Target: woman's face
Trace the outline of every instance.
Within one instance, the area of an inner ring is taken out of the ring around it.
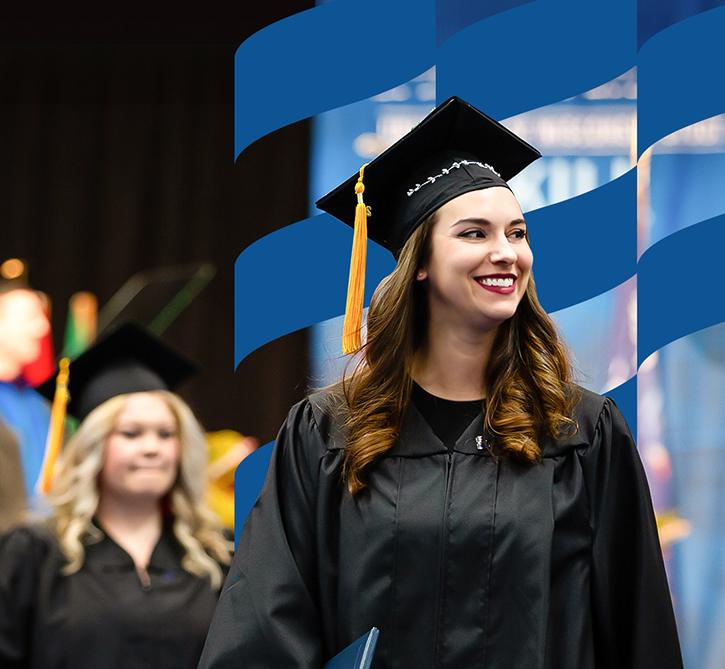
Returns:
[[[526,225],[520,207],[511,191],[503,187],[492,187],[466,193],[448,202],[438,210],[431,237],[431,251],[428,263],[418,271],[417,280],[427,280],[431,322],[476,331],[489,331],[513,316],[526,289],[530,278],[533,256],[526,237]]]
[[[159,499],[169,492],[177,477],[180,453],[177,419],[163,399],[151,393],[136,393],[130,395],[113,428],[107,439],[105,457],[99,480],[101,494],[108,493],[123,497],[140,496]]]

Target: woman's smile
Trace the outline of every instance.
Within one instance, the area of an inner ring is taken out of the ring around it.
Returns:
[[[515,290],[515,285],[516,277],[511,274],[495,274],[482,277],[476,277],[476,281],[484,288],[492,292],[503,294],[512,294]]]

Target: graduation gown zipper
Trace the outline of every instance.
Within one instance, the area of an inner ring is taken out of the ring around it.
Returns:
[[[442,632],[442,608],[445,586],[445,567],[447,548],[447,537],[448,513],[452,483],[452,468],[453,452],[449,451],[446,462],[446,468],[445,479],[446,483],[445,490],[444,510],[443,521],[441,528],[440,545],[440,559],[438,571],[438,600],[437,611],[436,642],[435,644],[436,654],[433,666],[438,667],[439,659],[439,648]]]

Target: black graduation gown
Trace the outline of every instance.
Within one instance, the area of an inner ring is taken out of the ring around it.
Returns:
[[[345,442],[325,393],[317,393],[293,408],[279,434],[264,488],[244,527],[240,543],[214,617],[199,668],[320,669],[324,662],[374,626],[381,629],[373,666],[377,669],[428,668],[551,669],[680,669],[683,663],[646,478],[628,427],[613,401],[584,390],[573,415],[579,431],[567,441],[546,440],[543,460],[535,465],[494,458],[476,445],[483,428],[482,414],[471,423],[449,453],[411,402],[397,444],[370,470],[365,491],[352,499],[339,480]]]
[[[189,669],[196,668],[219,592],[213,590],[208,582],[181,569],[183,549],[174,536],[170,518],[151,557],[149,568],[150,586],[142,586],[131,557],[109,537],[86,547],[86,557],[81,570],[69,576],[63,576],[60,571],[64,563],[57,541],[40,526],[18,528],[5,535],[0,543],[0,666],[4,669]]]

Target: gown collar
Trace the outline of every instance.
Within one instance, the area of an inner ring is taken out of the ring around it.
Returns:
[[[601,396],[576,386],[575,391],[578,396],[571,417],[574,425],[565,426],[566,435],[559,439],[546,436],[539,442],[543,458],[557,458],[576,450],[586,450],[589,444],[586,436],[596,432],[592,423],[598,419],[604,400]],[[430,427],[411,401],[404,415],[398,442],[381,457],[418,457],[448,453],[447,449]],[[309,399],[319,423],[324,426],[323,432],[327,450],[340,451],[346,449],[346,431],[341,418],[345,412],[339,392],[335,393],[326,388],[311,395]],[[488,448],[478,449],[478,437],[487,438],[484,429],[484,417],[481,412],[473,421],[456,442],[454,452],[487,457],[492,456]],[[492,446],[496,454],[495,440]]]
[[[103,538],[99,542],[86,545],[85,548],[87,561],[102,567],[127,568],[135,568],[132,557],[107,534],[98,520],[94,518],[93,523],[103,534]],[[167,570],[178,566],[182,550],[173,533],[174,516],[164,516],[161,535],[152,553],[149,563],[149,569]]]
[[[393,447],[382,457],[396,456],[401,457],[419,457],[438,454],[447,454],[448,450],[445,445],[438,437],[420,413],[414,403],[410,402],[406,410],[400,430],[400,437]],[[469,455],[490,456],[487,447],[479,448],[477,437],[481,437],[481,447],[485,438],[484,429],[484,417],[482,411],[473,420],[457,440],[452,451]]]

